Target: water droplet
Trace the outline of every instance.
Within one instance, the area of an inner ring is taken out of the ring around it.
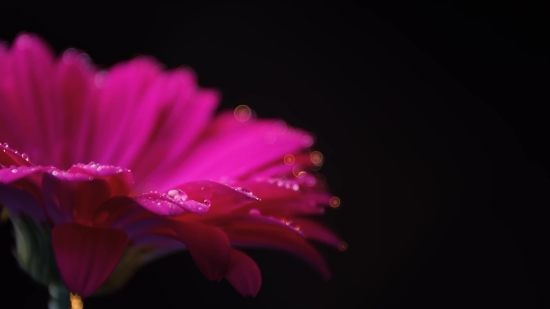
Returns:
[[[54,176],[58,176],[59,172],[57,171],[53,171],[51,174]]]
[[[206,198],[203,202],[203,204],[204,204],[208,206],[212,205],[211,204],[211,201],[207,199]]]
[[[294,184],[293,183],[292,188],[294,191],[298,191],[300,187],[299,186],[298,184]]]
[[[12,173],[17,173],[18,171],[18,170],[14,168],[14,169],[11,170]]]
[[[260,215],[260,211],[257,209],[251,209],[249,212],[249,214],[254,215]]]
[[[188,198],[187,194],[183,191],[178,189],[174,189],[167,192],[168,196],[179,201],[186,201]]]
[[[9,144],[7,143],[3,143],[2,146],[6,148],[10,147],[9,146]]]

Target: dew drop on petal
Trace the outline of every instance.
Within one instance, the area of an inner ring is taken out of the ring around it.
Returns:
[[[254,208],[250,210],[249,213],[249,214],[254,215],[260,215],[260,211],[257,209]]]
[[[299,186],[298,184],[293,184],[292,186],[292,190],[297,191],[298,191],[300,187]]]
[[[16,173],[19,171],[16,169],[12,169],[11,171],[12,173]]]
[[[174,199],[180,201],[186,201],[188,198],[187,194],[184,191],[176,189],[174,189],[167,192],[168,196],[169,196]]]
[[[208,205],[206,206],[211,206],[211,201],[207,199],[206,198],[203,202],[203,204]]]

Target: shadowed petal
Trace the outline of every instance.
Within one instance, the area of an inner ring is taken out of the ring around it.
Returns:
[[[44,199],[48,212],[54,223],[60,223],[73,221],[85,224],[90,223],[97,208],[110,197],[110,189],[109,185],[105,180],[99,179],[83,174],[55,171],[53,173],[44,173],[42,186]]]
[[[302,258],[312,265],[326,279],[330,278],[330,273],[323,257],[314,247],[310,245],[300,233],[294,228],[290,227],[286,227],[280,224],[266,224],[266,218],[262,218],[257,214],[258,221],[251,220],[250,218],[244,218],[241,220],[236,219],[221,227],[227,234],[232,244],[236,245],[264,247],[282,250],[296,255]]]
[[[185,244],[197,266],[208,280],[221,280],[225,275],[229,263],[231,250],[229,240],[226,234],[221,229],[198,223],[186,222],[174,222],[173,229],[177,234],[179,239]]]
[[[6,207],[10,212],[10,216],[19,217],[22,215],[27,215],[34,221],[38,223],[48,222],[47,221],[46,213],[43,207],[29,191],[11,186],[0,184],[0,204]]]
[[[125,250],[128,240],[128,236],[123,231],[111,229],[85,226],[74,223],[57,224],[52,231],[52,243],[57,264],[62,278],[69,291],[79,294],[84,297],[91,296],[98,287],[106,280],[117,264]]]
[[[225,277],[234,288],[243,296],[256,296],[260,289],[262,280],[261,273],[258,266],[253,259],[244,253],[236,249],[232,249],[231,252],[229,265]]]
[[[294,218],[293,220],[296,225],[300,228],[300,230],[306,238],[321,242],[334,247],[340,250],[345,242],[333,232],[328,228],[319,223],[309,219],[301,218]]]
[[[29,167],[25,166],[20,166],[16,168],[8,168],[0,169],[0,183],[27,190],[29,192],[42,204],[43,199],[42,196],[42,180],[45,173],[52,171],[56,171],[56,169],[52,167],[34,166]]]

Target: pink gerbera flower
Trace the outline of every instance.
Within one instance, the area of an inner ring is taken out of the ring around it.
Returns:
[[[323,258],[307,240],[323,241],[342,250],[346,245],[333,233],[309,217],[324,213],[324,206],[339,206],[339,199],[332,196],[314,171],[323,163],[322,154],[310,150],[314,140],[311,135],[277,120],[257,119],[248,106],[239,106],[234,111],[215,114],[220,97],[215,90],[198,88],[194,73],[187,69],[165,70],[154,59],[142,57],[118,64],[106,71],[100,71],[88,62],[86,55],[71,49],[58,58],[36,37],[22,33],[10,48],[0,43],[0,141],[5,141],[0,146],[0,202],[8,211],[16,229],[16,255],[23,269],[40,282],[50,286],[52,302],[59,306],[70,301],[64,291],[86,296],[120,287],[140,265],[176,250],[188,249],[199,270],[210,280],[226,279],[243,295],[257,295],[261,284],[261,274],[255,262],[237,247],[258,246],[285,250],[303,257],[326,278],[330,274]]]

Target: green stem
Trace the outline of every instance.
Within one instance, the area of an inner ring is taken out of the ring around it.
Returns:
[[[60,285],[49,284],[49,289],[50,299],[48,302],[48,309],[71,309],[70,293],[64,286]]]

